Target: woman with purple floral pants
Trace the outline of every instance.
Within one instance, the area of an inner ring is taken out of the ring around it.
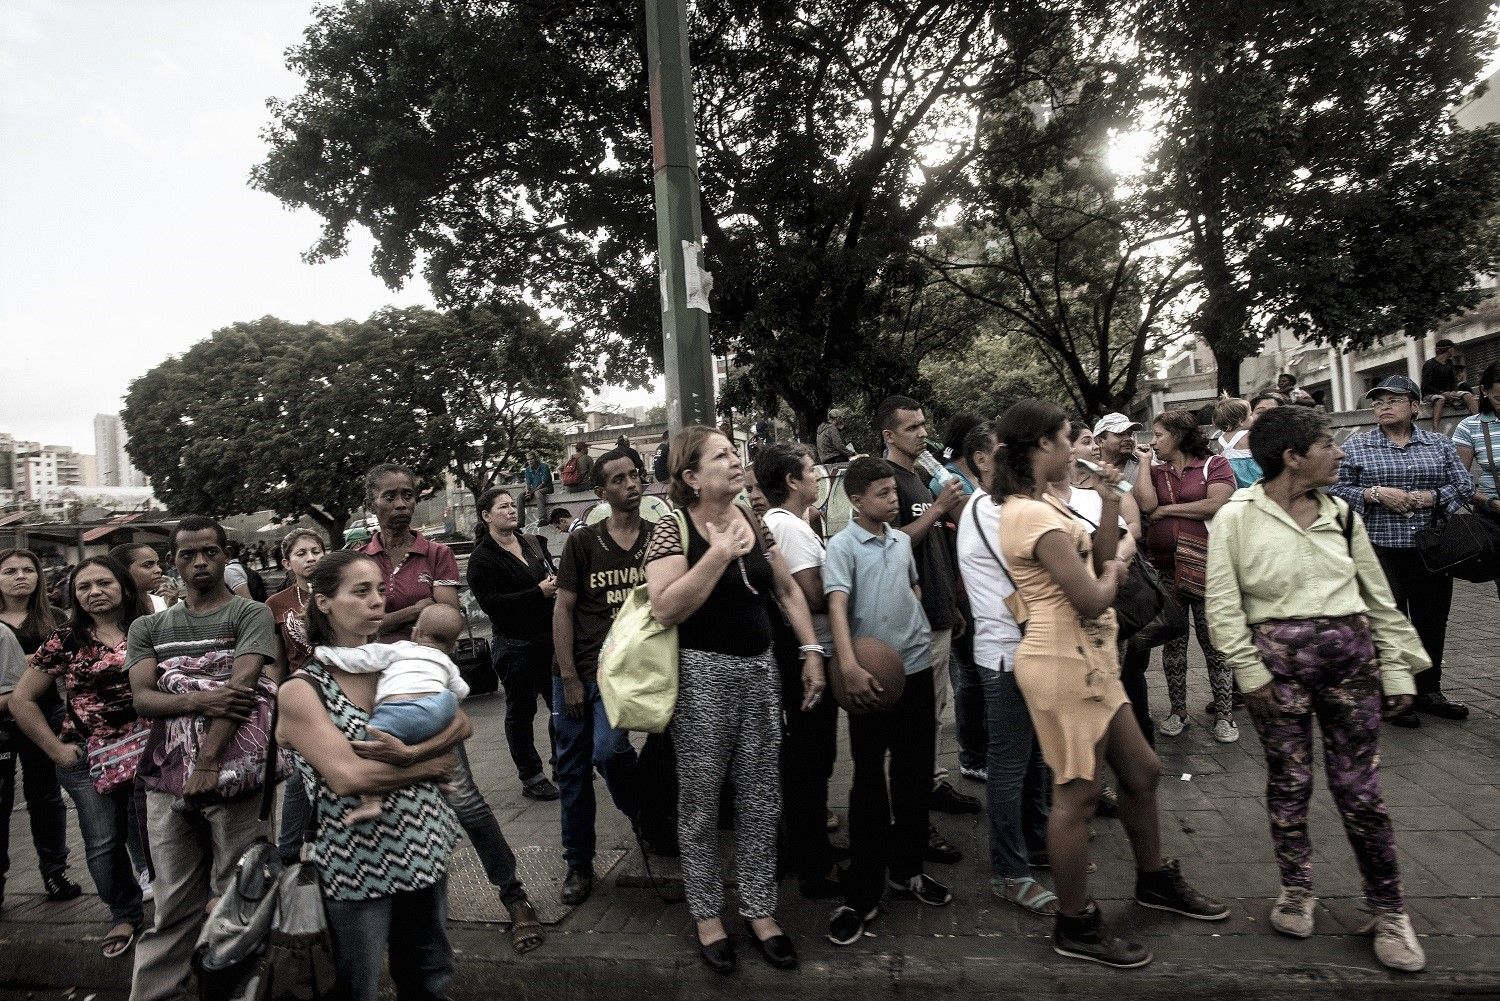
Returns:
[[[1410,972],[1422,970],[1426,960],[1403,903],[1394,832],[1381,792],[1378,741],[1381,718],[1409,708],[1415,691],[1413,674],[1431,666],[1415,632],[1398,611],[1362,523],[1348,506],[1321,491],[1336,480],[1342,452],[1330,436],[1326,417],[1308,408],[1288,407],[1265,413],[1251,429],[1249,449],[1266,474],[1260,482],[1236,492],[1216,517],[1209,544],[1206,609],[1213,642],[1232,666],[1267,758],[1267,811],[1282,887],[1269,919],[1277,931],[1300,939],[1312,935],[1316,903],[1311,875],[1308,809],[1313,789],[1313,719],[1321,731],[1327,779],[1363,879],[1377,958],[1387,967]]]

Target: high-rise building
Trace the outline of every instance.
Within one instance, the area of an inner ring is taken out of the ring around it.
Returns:
[[[12,445],[11,466],[12,488],[19,497],[28,500],[37,500],[51,489],[90,486],[93,458],[65,446],[44,445],[37,442],[14,441]]]
[[[132,464],[126,449],[128,437],[118,414],[97,414],[94,421],[95,438],[99,486],[139,487],[148,486],[146,478]]]

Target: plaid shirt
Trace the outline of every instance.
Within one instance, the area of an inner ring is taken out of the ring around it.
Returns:
[[[1406,447],[1396,447],[1380,428],[1353,434],[1341,445],[1345,453],[1337,483],[1327,492],[1344,500],[1362,516],[1372,545],[1382,548],[1414,548],[1417,532],[1432,525],[1436,509],[1422,509],[1405,515],[1376,504],[1365,505],[1364,491],[1373,486],[1390,487],[1410,491],[1436,491],[1438,505],[1450,514],[1462,509],[1475,490],[1471,476],[1461,464],[1452,440],[1416,427]]]

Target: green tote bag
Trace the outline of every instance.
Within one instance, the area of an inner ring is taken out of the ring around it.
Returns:
[[[631,591],[614,618],[599,655],[597,681],[610,726],[614,729],[650,733],[664,732],[675,710],[679,681],[678,638],[676,626],[663,626],[652,614],[647,586],[642,584]],[[682,538],[687,537],[683,511],[673,510]]]

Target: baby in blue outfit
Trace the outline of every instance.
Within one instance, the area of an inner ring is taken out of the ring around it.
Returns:
[[[374,643],[359,647],[317,647],[314,657],[320,662],[350,673],[381,673],[376,692],[376,706],[366,726],[383,732],[409,745],[421,744],[450,727],[456,715],[459,703],[470,691],[450,657],[464,624],[461,613],[453,607],[435,603],[423,609],[413,627],[411,640],[385,644]],[[345,818],[349,825],[379,818],[382,810],[382,795],[367,795]]]

